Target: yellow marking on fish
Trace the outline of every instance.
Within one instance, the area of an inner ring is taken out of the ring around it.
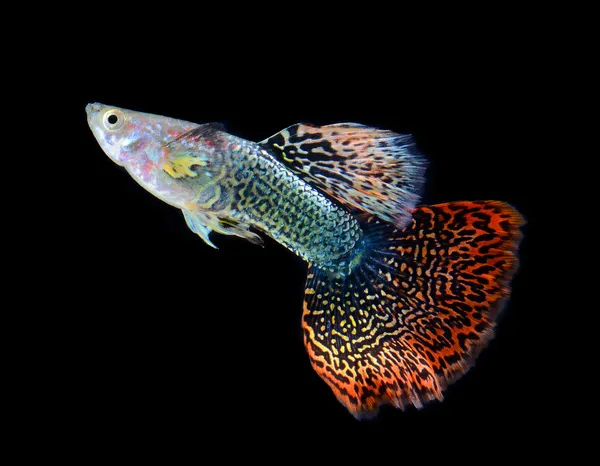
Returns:
[[[167,172],[170,176],[174,178],[178,178],[182,176],[183,175],[180,175],[173,169],[171,164],[169,163],[171,162],[167,162],[162,166],[163,170]]]
[[[195,171],[191,170],[191,166],[196,165],[205,166],[206,162],[194,157],[187,155],[177,155],[163,164],[163,169],[171,176],[175,178],[180,178],[186,176],[195,177],[198,175]]]
[[[348,336],[343,334],[344,333],[337,333],[337,335],[343,339],[343,340],[347,342],[349,341],[349,337]]]

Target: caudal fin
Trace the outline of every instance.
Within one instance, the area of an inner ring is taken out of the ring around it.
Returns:
[[[364,218],[366,243],[360,263],[347,278],[334,278],[314,267],[309,268],[302,322],[306,346],[313,367],[332,389],[338,399],[357,419],[374,415],[382,404],[391,404],[399,408],[412,404],[420,409],[428,400],[443,399],[442,391],[471,367],[474,360],[492,337],[496,317],[510,291],[509,282],[517,267],[516,253],[521,236],[519,229],[524,219],[508,203],[489,202],[459,202],[416,208],[409,225],[401,231],[373,216]]]

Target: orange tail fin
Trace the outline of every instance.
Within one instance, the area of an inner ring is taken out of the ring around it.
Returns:
[[[333,278],[314,267],[309,268],[303,319],[305,343],[313,367],[332,389],[338,399],[357,418],[372,416],[382,404],[391,404],[399,408],[412,404],[419,408],[432,399],[443,400],[442,391],[471,367],[475,359],[493,335],[495,319],[510,291],[509,282],[517,267],[516,253],[521,236],[519,228],[523,223],[522,217],[508,203],[489,202],[459,202],[416,208],[410,224],[401,231],[373,216],[365,217],[365,244],[361,262],[347,278]]]

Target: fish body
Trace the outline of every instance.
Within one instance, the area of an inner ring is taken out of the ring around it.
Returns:
[[[332,389],[339,401],[357,418],[371,417],[382,404],[423,406],[426,401],[443,398],[444,387],[466,372],[492,335],[496,316],[509,292],[509,282],[516,269],[522,217],[509,205],[495,201],[450,203],[417,208],[425,170],[425,159],[415,152],[410,137],[353,123],[322,126],[296,124],[261,142],[248,141],[227,133],[220,125],[195,123],[98,104],[86,106],[89,126],[107,156],[126,169],[139,184],[160,199],[181,210],[190,229],[212,247],[211,232],[238,236],[260,245],[259,231],[269,236],[309,263],[302,322],[305,344],[314,369]]]
[[[215,125],[198,125],[184,121],[116,108],[93,104],[87,107],[89,124],[100,144],[113,161],[124,167],[139,184],[160,199],[182,210],[191,227],[213,246],[208,237],[209,229],[226,234],[234,234],[260,243],[260,238],[248,230],[253,227],[265,233],[310,263],[342,273],[348,266],[351,254],[362,235],[357,219],[325,195],[278,162],[256,143],[228,134]],[[111,115],[117,118],[112,131],[107,130]]]

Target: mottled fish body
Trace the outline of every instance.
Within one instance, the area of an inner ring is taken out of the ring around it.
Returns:
[[[509,205],[495,201],[450,203],[416,208],[424,181],[425,161],[415,150],[409,136],[352,123],[321,126],[295,124],[261,142],[251,142],[227,133],[220,125],[195,123],[98,104],[87,105],[88,124],[106,155],[125,168],[139,184],[160,199],[181,210],[190,229],[211,246],[210,232],[235,235],[259,244],[261,231],[310,263],[302,323],[307,350],[313,366],[339,399],[357,418],[372,416],[382,404],[422,406],[425,401],[443,398],[443,388],[467,371],[492,335],[496,316],[509,291],[509,282],[516,269],[522,217]]]
[[[257,144],[226,133],[217,124],[199,125],[184,121],[111,107],[109,112],[99,104],[92,104],[87,108],[90,125],[100,144],[113,161],[126,168],[135,180],[155,196],[175,207],[182,209],[188,225],[209,244],[214,247],[207,235],[212,231],[240,236],[256,242],[262,241],[257,235],[249,230],[250,225],[264,232],[309,262],[339,270],[361,236],[361,230],[357,220],[320,191],[303,180],[280,163]],[[105,128],[112,116],[117,119],[110,131]],[[113,141],[120,131],[123,135],[119,142]]]

